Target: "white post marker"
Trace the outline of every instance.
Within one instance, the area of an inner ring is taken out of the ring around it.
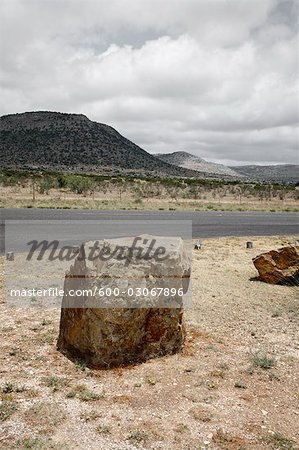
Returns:
[[[9,252],[7,253],[6,254],[6,260],[9,261],[14,261],[14,254],[13,252]]]
[[[200,240],[197,240],[194,248],[197,250],[201,249],[202,247],[202,242],[201,244]]]

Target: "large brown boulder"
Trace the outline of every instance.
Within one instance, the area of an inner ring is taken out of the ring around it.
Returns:
[[[62,305],[58,349],[72,357],[83,359],[89,367],[107,368],[144,361],[151,358],[178,352],[182,349],[185,336],[185,328],[183,316],[184,299],[189,286],[191,259],[182,240],[178,238],[156,238],[156,248],[163,244],[166,250],[167,258],[163,260],[139,259],[137,250],[130,253],[130,263],[125,259],[89,260],[87,256],[91,243],[85,244],[75,262],[65,277],[65,292]],[[100,245],[108,254],[120,246],[125,249],[128,256],[133,238],[104,240]],[[151,289],[175,288],[175,296],[151,296]],[[81,289],[93,291],[92,297],[85,295],[71,296],[70,292]],[[116,288],[120,290],[120,294],[116,297],[104,294]],[[140,296],[134,295],[138,287],[146,291]],[[139,248],[148,249],[148,244],[140,243]],[[146,236],[150,243],[152,237]]]
[[[278,250],[274,250],[261,254],[253,259],[253,263],[258,271],[259,273],[259,277],[262,281],[273,284],[284,283],[296,283],[296,280],[299,276],[299,246],[287,246]]]

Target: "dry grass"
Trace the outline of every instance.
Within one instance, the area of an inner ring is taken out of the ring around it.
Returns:
[[[57,429],[62,423],[66,418],[66,413],[63,407],[58,404],[58,403],[50,401],[38,401],[24,411],[24,420],[33,428],[42,434],[51,434],[57,430]]]

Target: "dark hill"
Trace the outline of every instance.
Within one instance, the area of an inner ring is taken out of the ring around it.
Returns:
[[[0,162],[2,168],[18,169],[53,170],[106,174],[132,174],[148,176],[193,176],[198,177],[198,173],[188,170],[178,168],[159,160],[120,134],[110,126],[92,121],[84,115],[42,111],[8,115],[0,117]]]

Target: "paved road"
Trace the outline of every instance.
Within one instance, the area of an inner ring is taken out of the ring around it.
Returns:
[[[299,215],[295,213],[240,212],[214,212],[206,211],[186,212],[182,211],[178,212],[162,211],[106,211],[84,210],[59,210],[37,209],[0,209],[0,251],[4,252],[4,224],[5,220],[37,220],[52,221],[63,220],[69,222],[68,232],[71,236],[72,228],[72,221],[113,220],[119,222],[119,227],[127,220],[142,221],[148,224],[150,220],[161,221],[186,220],[192,221],[192,234],[194,238],[220,237],[223,236],[251,236],[274,235],[290,235],[299,234]]]

